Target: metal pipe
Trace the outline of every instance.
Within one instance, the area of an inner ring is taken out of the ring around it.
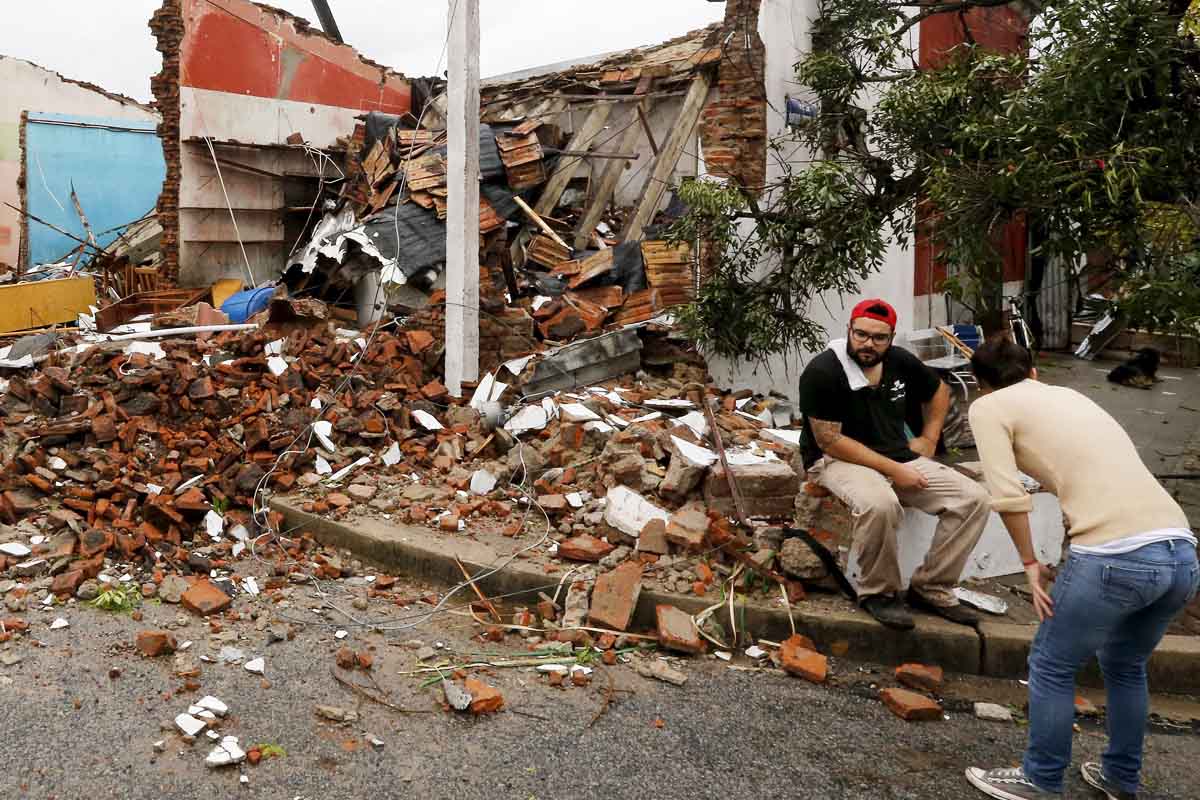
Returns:
[[[259,325],[247,323],[245,324],[221,324],[161,329],[124,334],[100,334],[110,341],[119,341],[150,338],[166,337],[178,335],[194,334],[208,332],[216,332],[237,331],[257,329]]]
[[[313,0],[313,5],[323,31],[330,38],[340,44],[345,42],[344,41],[331,10],[328,4],[327,0]]]

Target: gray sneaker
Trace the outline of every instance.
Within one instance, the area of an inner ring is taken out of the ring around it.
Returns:
[[[999,800],[1043,800],[1047,798],[1062,798],[1061,794],[1044,791],[1029,780],[1020,767],[985,770],[975,767],[968,767],[965,773],[967,780],[986,795]]]
[[[1088,784],[1104,793],[1109,800],[1136,800],[1137,794],[1121,790],[1116,784],[1107,779],[1100,764],[1095,762],[1084,762],[1081,766],[1081,775]]]

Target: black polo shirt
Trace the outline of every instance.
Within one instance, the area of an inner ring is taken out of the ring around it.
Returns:
[[[802,443],[806,469],[823,455],[815,441],[809,418],[842,423],[842,433],[890,459],[900,462],[911,461],[919,456],[908,448],[909,436],[906,425],[913,436],[919,435],[924,425],[922,405],[932,398],[941,384],[940,376],[908,351],[892,345],[882,359],[883,371],[879,385],[851,391],[845,372],[836,354],[830,350],[824,351],[809,363],[802,374],[799,384],[800,407],[804,417]]]

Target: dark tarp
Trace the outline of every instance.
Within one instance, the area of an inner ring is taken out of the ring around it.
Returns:
[[[446,225],[437,218],[436,213],[411,203],[391,205],[368,217],[363,223],[365,232],[385,258],[392,259],[399,253],[398,267],[408,279],[430,268],[439,273],[446,260]]]

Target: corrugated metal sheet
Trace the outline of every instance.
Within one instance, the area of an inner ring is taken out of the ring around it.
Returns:
[[[1033,299],[1042,326],[1040,347],[1046,349],[1064,349],[1069,347],[1073,307],[1075,294],[1074,275],[1068,262],[1060,258],[1047,259],[1042,286]]]
[[[412,202],[390,206],[364,220],[365,233],[370,237],[382,255],[389,259],[398,258],[398,267],[409,279],[428,268],[440,271],[446,260],[446,228],[433,211],[424,209]]]

